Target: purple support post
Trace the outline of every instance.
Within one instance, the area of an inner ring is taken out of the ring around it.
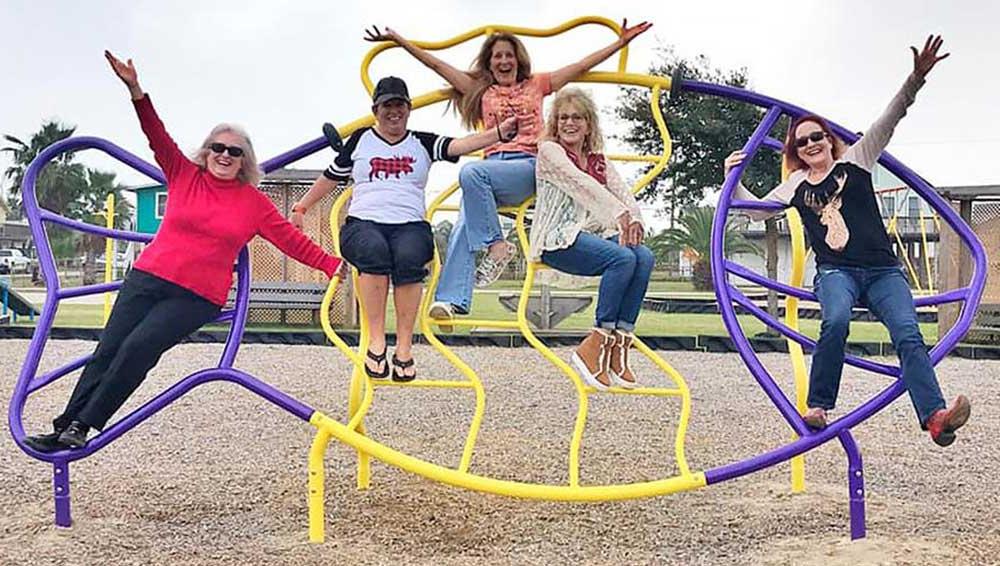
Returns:
[[[55,522],[57,526],[67,528],[72,526],[69,470],[69,465],[67,461],[63,460],[57,460],[53,462],[53,483],[55,507]]]
[[[863,464],[859,447],[848,430],[844,430],[838,437],[848,457],[848,473],[851,539],[856,540],[866,536],[865,496]]]

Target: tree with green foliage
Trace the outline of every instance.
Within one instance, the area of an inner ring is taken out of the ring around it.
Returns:
[[[681,92],[671,100],[668,93],[662,93],[658,102],[670,133],[673,149],[670,164],[643,191],[640,196],[661,201],[672,227],[683,211],[702,202],[707,192],[718,189],[723,181],[723,161],[728,154],[743,145],[763,118],[766,110],[742,102],[688,92]],[[634,87],[622,87],[615,113],[627,126],[626,133],[619,138],[640,154],[660,154],[663,150],[663,143],[652,117],[648,90]],[[749,81],[748,69],[725,70],[714,67],[704,55],[689,60],[678,56],[670,46],[658,48],[658,58],[649,68],[649,74],[664,76],[680,76],[685,79],[747,88]],[[745,186],[757,195],[762,195],[780,183],[780,155],[764,148],[748,163],[742,179]],[[770,219],[765,224],[766,267],[768,276],[774,280],[777,276],[777,219]],[[771,136],[781,140],[788,121],[782,119],[771,132]],[[769,312],[777,313],[777,297],[772,291],[769,297]]]
[[[107,194],[115,194],[115,226],[121,228],[131,220],[133,206],[121,196],[124,186],[117,182],[115,173],[88,168],[75,161],[75,152],[66,152],[44,166],[37,179],[35,191],[40,206],[72,219],[104,226]],[[22,215],[22,185],[29,165],[42,150],[54,143],[72,135],[76,128],[49,121],[26,142],[10,134],[3,137],[9,145],[0,149],[13,157],[13,164],[4,171],[4,178],[12,182],[8,190],[4,191],[11,215]],[[83,255],[84,282],[88,284],[96,281],[95,257],[104,250],[105,238],[66,230],[51,230],[49,234],[54,253],[58,256]]]

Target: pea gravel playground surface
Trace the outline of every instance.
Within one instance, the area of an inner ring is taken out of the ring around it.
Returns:
[[[939,448],[917,427],[910,403],[904,397],[854,430],[865,460],[869,538],[850,542],[845,457],[837,442],[807,454],[807,493],[790,494],[788,464],[730,482],[668,497],[615,503],[573,504],[516,500],[455,489],[373,462],[372,489],[363,493],[355,490],[355,452],[335,443],[327,453],[326,544],[307,543],[307,456],[314,429],[240,388],[223,382],[203,385],[92,458],[72,464],[74,528],[54,527],[50,467],[21,454],[7,432],[0,437],[0,564],[274,564],[599,564],[1000,564],[1000,392],[1000,363],[948,358],[937,368],[947,398],[962,391],[973,401],[973,417],[950,449]],[[532,349],[456,348],[455,352],[479,371],[486,390],[486,412],[470,470],[479,475],[534,482],[567,483],[568,449],[577,404],[572,385]],[[687,379],[693,402],[686,454],[693,470],[703,470],[752,456],[790,441],[790,431],[736,355],[665,351],[664,356]],[[672,442],[680,406],[677,399],[594,395],[591,402],[581,459],[582,484],[625,483],[675,475]],[[367,422],[371,436],[389,446],[445,466],[457,466],[474,406],[472,391],[380,389]],[[243,345],[235,365],[344,422],[350,366],[332,347]],[[130,411],[182,376],[217,363],[222,345],[184,344],[169,352],[122,411]],[[70,394],[75,374],[32,396],[26,408],[28,432],[44,431]],[[883,377],[846,367],[840,405],[846,411],[884,387]],[[29,342],[0,341],[0,396],[8,402]],[[95,342],[54,341],[48,344],[42,370],[54,368],[91,351]],[[458,378],[451,366],[427,347],[415,348],[419,374],[430,379]],[[769,353],[761,358],[787,393],[792,391],[789,357]],[[662,385],[663,376],[639,355],[634,358],[642,382]]]

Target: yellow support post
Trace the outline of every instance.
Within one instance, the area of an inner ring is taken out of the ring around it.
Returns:
[[[105,255],[105,283],[111,283],[113,280],[113,270],[115,259],[114,246],[114,242],[113,238],[106,238]],[[106,226],[109,230],[114,228],[115,202],[115,197],[114,193],[109,193],[106,199],[105,212]],[[109,291],[104,294],[103,322],[106,325],[109,318],[112,306],[111,292]]]

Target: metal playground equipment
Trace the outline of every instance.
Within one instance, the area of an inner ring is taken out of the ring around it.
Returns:
[[[656,480],[612,485],[585,485],[580,481],[579,456],[590,396],[597,393],[535,336],[527,322],[526,309],[535,274],[545,266],[529,263],[515,320],[454,320],[454,325],[515,329],[575,385],[578,407],[568,460],[569,484],[555,485],[495,479],[469,471],[486,397],[477,373],[435,336],[435,321],[423,315],[420,326],[426,338],[465,378],[461,380],[417,380],[409,383],[375,382],[365,376],[362,355],[369,341],[363,315],[359,349],[355,351],[332,329],[328,309],[340,278],[332,279],[321,310],[321,323],[328,337],[354,365],[349,395],[349,422],[341,423],[234,366],[247,318],[250,276],[248,251],[243,249],[236,265],[237,291],[234,309],[221,313],[218,322],[230,322],[230,330],[218,364],[189,375],[96,435],[84,448],[47,454],[35,451],[24,444],[23,411],[27,396],[86,365],[89,355],[41,375],[38,370],[58,304],[63,299],[119,289],[121,281],[62,289],[45,226],[51,224],[112,238],[137,242],[149,241],[148,235],[88,225],[38,207],[34,183],[45,164],[67,151],[98,149],[162,183],[164,178],[156,167],[108,141],[90,136],[61,140],[42,151],[26,172],[23,190],[24,203],[47,287],[47,298],[11,400],[8,421],[15,443],[31,457],[52,464],[56,525],[71,526],[69,463],[91,456],[198,385],[211,381],[230,381],[248,389],[317,428],[309,455],[309,538],[316,543],[324,539],[324,452],[332,439],[358,451],[357,484],[361,489],[369,487],[371,457],[402,469],[456,487],[521,498],[566,501],[610,501],[658,496],[705,487],[793,460],[793,489],[803,489],[801,455],[836,437],[848,453],[852,538],[865,535],[863,475],[860,453],[849,431],[897,398],[905,390],[899,380],[822,431],[809,432],[799,415],[805,398],[805,366],[801,346],[811,347],[813,342],[797,332],[797,300],[816,300],[812,293],[800,288],[805,255],[801,225],[793,211],[789,212],[795,246],[793,275],[789,284],[772,281],[725,259],[721,235],[730,210],[765,206],[732,200],[731,194],[743,168],[734,169],[725,182],[713,232],[713,275],[724,322],[749,369],[791,428],[795,438],[787,444],[751,458],[704,471],[691,470],[685,456],[683,441],[692,404],[686,383],[674,369],[637,338],[635,347],[666,374],[673,386],[627,390],[614,388],[602,393],[677,397],[681,404],[674,444],[677,475]],[[405,454],[367,437],[363,421],[373,405],[375,389],[383,387],[409,387],[471,389],[475,395],[475,410],[457,468],[449,468]],[[662,156],[615,156],[611,159],[650,162],[654,167],[635,184],[636,191],[651,180],[666,166],[672,146],[659,104],[662,92],[671,90],[673,97],[688,92],[734,99],[769,109],[745,149],[750,155],[762,146],[780,150],[780,143],[766,135],[781,115],[800,115],[804,110],[778,100],[731,87],[626,72],[627,50],[621,51],[616,72],[590,72],[579,81],[648,87],[652,114],[664,142]],[[924,197],[961,238],[974,258],[974,273],[966,287],[916,300],[918,305],[963,302],[959,321],[930,352],[934,364],[944,357],[968,329],[982,294],[985,277],[985,252],[972,232],[923,180],[886,153],[880,161]],[[754,354],[736,318],[734,303],[789,337],[797,381],[796,406],[782,392]],[[619,24],[604,18],[588,16],[545,30],[503,26],[480,27],[444,42],[419,44],[426,49],[444,49],[500,30],[526,36],[549,37],[583,25],[599,25],[618,34]],[[774,320],[728,283],[731,274],[786,294],[787,322]],[[326,148],[326,139],[321,136],[262,163],[264,172],[273,171]],[[847,363],[891,377],[899,377],[899,368],[849,356]],[[522,249],[527,250],[525,223],[531,201],[503,211],[517,216],[516,227]],[[444,203],[458,188],[454,184],[428,206],[428,220],[440,212],[458,210]],[[367,71],[372,59],[393,44],[382,44],[370,50],[362,66],[362,83],[370,93],[373,87]],[[414,109],[446,100],[445,90],[425,93],[413,99]],[[435,257],[433,273],[421,310],[426,313],[441,267]],[[370,114],[339,128],[342,136],[373,122]],[[339,212],[349,197],[342,195],[330,213],[335,242]],[[855,139],[848,130],[835,126],[844,139]]]

